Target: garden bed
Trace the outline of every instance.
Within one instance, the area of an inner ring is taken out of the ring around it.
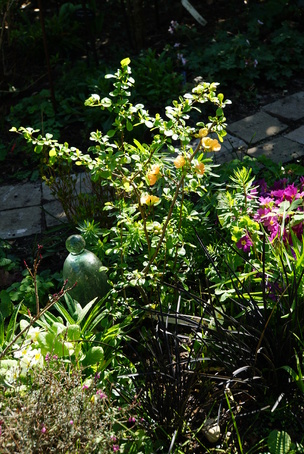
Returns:
[[[74,167],[88,170],[104,197],[96,196],[92,217],[79,204],[74,225],[85,239],[88,248],[102,261],[110,289],[106,297],[87,303],[73,300],[61,274],[67,232],[63,229],[37,237],[14,241],[15,255],[5,242],[1,246],[2,277],[7,281],[0,293],[0,386],[5,400],[1,402],[0,438],[7,450],[34,452],[159,453],[303,453],[303,378],[304,268],[303,217],[304,176],[268,161],[262,173],[259,161],[245,157],[218,168],[209,156],[219,151],[230,114],[234,120],[250,115],[264,103],[291,92],[288,83],[268,92],[272,79],[283,68],[280,58],[269,63],[270,52],[247,43],[247,33],[254,41],[284,46],[275,26],[295,36],[301,27],[293,13],[302,9],[294,5],[285,12],[285,2],[269,2],[251,2],[250,15],[243,4],[235,4],[238,15],[232,18],[226,2],[209,1],[203,13],[209,25],[201,30],[182,9],[171,9],[172,2],[148,2],[160,26],[156,34],[147,35],[147,45],[157,50],[135,51],[141,36],[131,36],[127,26],[117,38],[124,13],[118,18],[111,1],[105,4],[115,21],[106,23],[104,41],[96,41],[99,59],[128,37],[133,47],[131,58],[123,54],[115,67],[100,74],[76,58],[70,47],[73,78],[59,53],[57,63],[56,95],[61,109],[54,113],[50,93],[35,86],[36,94],[12,106],[10,118],[20,139],[15,135],[9,151],[23,158],[25,150],[34,150],[44,176],[63,184],[63,201],[70,202],[70,175]],[[223,74],[223,91],[204,78],[191,83],[200,68],[200,57],[209,76]],[[217,66],[200,52],[215,28]],[[236,53],[228,55],[227,44],[218,42],[222,25],[229,22],[229,41]],[[79,42],[71,27],[65,43]],[[298,74],[292,55],[287,55],[289,69]],[[296,56],[302,46],[301,37],[291,48]],[[45,129],[40,137],[31,128],[41,123]],[[34,160],[27,165],[13,167],[19,171],[30,170]],[[60,11],[65,19],[71,14],[71,5]],[[238,99],[231,111],[227,97]],[[281,74],[285,82],[292,76],[287,71]],[[58,25],[60,14],[48,24]],[[166,13],[157,17],[157,5]],[[94,212],[103,213],[97,224]],[[230,81],[238,80],[229,94]],[[257,64],[253,50],[261,56]],[[61,5],[49,3],[55,11]],[[248,23],[239,22],[239,17],[246,18]],[[201,2],[193,0],[199,10]],[[291,90],[302,88],[301,82]],[[17,124],[25,120],[33,124]],[[33,178],[33,173],[22,177]]]

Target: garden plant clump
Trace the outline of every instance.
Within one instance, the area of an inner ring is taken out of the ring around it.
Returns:
[[[81,205],[75,205],[77,225],[87,244],[101,260],[108,277],[109,292],[85,305],[72,299],[68,292],[68,281],[45,302],[45,286],[38,285],[39,268],[43,253],[41,246],[32,268],[26,266],[35,300],[14,301],[10,289],[5,293],[6,311],[0,310],[0,377],[4,398],[1,404],[1,433],[7,449],[26,446],[29,452],[111,452],[232,453],[303,452],[302,420],[304,408],[303,381],[303,245],[303,177],[281,167],[274,175],[264,174],[255,160],[234,161],[227,169],[213,163],[213,155],[219,152],[226,133],[225,107],[230,103],[218,89],[218,83],[201,82],[158,113],[150,113],[143,104],[132,101],[132,91],[136,86],[129,58],[124,58],[116,72],[107,74],[105,79],[113,84],[107,96],[94,92],[84,103],[92,110],[108,117],[107,126],[90,133],[91,145],[86,152],[32,128],[13,127],[12,131],[22,135],[40,159],[44,171],[60,166],[62,179],[69,179],[75,169],[83,169],[102,195],[94,199],[99,217],[84,218]],[[68,208],[70,194],[62,196]]]

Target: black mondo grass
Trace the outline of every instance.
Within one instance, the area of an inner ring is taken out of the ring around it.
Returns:
[[[226,433],[232,431],[235,424],[239,426],[240,438],[249,449],[255,426],[267,437],[267,423],[285,421],[294,439],[300,441],[299,436],[303,431],[300,415],[304,414],[304,394],[292,379],[287,369],[297,370],[297,358],[302,358],[303,343],[301,349],[303,318],[302,302],[297,292],[304,273],[297,273],[292,279],[285,269],[270,288],[265,268],[261,274],[260,284],[261,290],[258,299],[245,280],[240,280],[236,272],[226,263],[228,276],[234,290],[224,302],[207,282],[204,294],[198,296],[180,285],[163,284],[174,290],[177,296],[175,310],[163,311],[162,301],[158,300],[158,310],[150,311],[137,339],[131,343],[137,371],[132,377],[141,405],[142,413],[146,416],[154,435],[164,443],[172,453],[176,443],[183,443],[185,452],[201,452],[202,447],[209,446],[204,433],[204,425],[210,417],[216,420],[221,428],[221,436],[218,442],[224,447],[228,442]],[[182,313],[182,300],[188,301],[200,308],[200,318]],[[208,259],[212,260],[202,240],[197,238]]]

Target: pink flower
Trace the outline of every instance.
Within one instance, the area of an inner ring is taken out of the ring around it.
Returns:
[[[96,394],[97,394],[99,395],[101,399],[107,399],[107,395],[106,394],[101,391],[103,390],[97,390]]]
[[[260,197],[259,200],[260,203],[263,207],[268,208],[272,206],[273,206],[274,202],[274,201],[271,197],[267,196],[265,197]]]
[[[254,244],[253,243],[251,239],[247,233],[246,235],[241,238],[236,244],[236,245],[240,250],[241,248],[244,252],[248,252],[250,251],[250,247]]]
[[[267,184],[265,180],[266,179],[260,179],[255,182],[259,187],[259,191],[261,195],[266,195],[267,189]]]
[[[119,451],[119,445],[113,445],[113,450],[114,452]]]
[[[46,432],[46,428],[44,425],[41,430],[41,433],[45,434],[44,433]]]

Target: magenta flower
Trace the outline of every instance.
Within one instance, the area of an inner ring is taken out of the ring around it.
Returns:
[[[96,394],[100,396],[101,399],[107,399],[107,395],[103,392],[101,391],[103,390],[97,390]]]
[[[303,233],[303,222],[301,222],[298,224],[293,226],[292,229],[295,234],[298,238],[300,240],[301,240]]]
[[[119,451],[119,445],[113,445],[113,450],[114,452]]]
[[[41,433],[45,434],[44,433],[46,432],[46,428],[44,425],[41,430]]]
[[[281,189],[285,188],[288,183],[288,179],[286,178],[284,178],[280,180],[274,182],[273,187],[274,190]]]
[[[247,233],[246,235],[241,238],[236,244],[236,245],[240,250],[241,248],[244,252],[248,252],[250,251],[250,247],[254,244],[253,243],[251,239]]]
[[[262,196],[265,195],[266,195],[267,189],[267,184],[265,180],[266,179],[260,179],[255,182],[258,187],[259,185],[259,191]]]
[[[254,216],[254,220],[258,221],[259,222],[264,222],[265,216],[272,211],[268,208],[264,207],[258,209],[256,214]]]
[[[260,197],[259,200],[260,203],[263,207],[268,208],[272,206],[273,206],[274,202],[274,201],[271,197],[267,196],[265,197]]]

